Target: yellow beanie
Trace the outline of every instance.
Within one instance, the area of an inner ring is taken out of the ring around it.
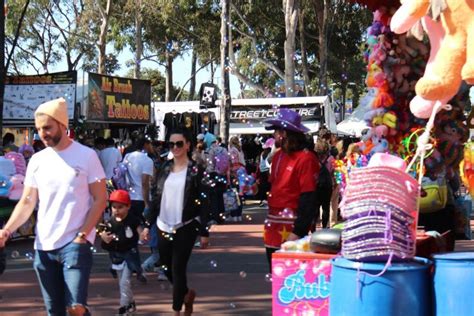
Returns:
[[[67,127],[68,127],[68,113],[67,104],[64,98],[59,98],[41,104],[35,112],[35,117],[40,114],[45,114],[53,118],[60,123]]]

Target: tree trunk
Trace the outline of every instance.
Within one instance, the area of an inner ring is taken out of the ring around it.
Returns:
[[[6,75],[5,60],[5,49],[3,49],[5,46],[5,5],[2,5],[0,9],[0,47],[2,47],[0,54],[0,80],[4,84]],[[5,85],[0,83],[0,135],[4,136],[3,135],[3,115],[4,101]]]
[[[229,28],[231,27],[227,25],[228,22],[230,26],[230,0],[221,0],[221,41],[220,45],[221,71],[221,87],[222,95],[220,109],[220,135],[225,143],[227,143],[229,139],[230,112],[231,108],[231,100],[229,78],[229,48],[231,41]]]
[[[135,47],[136,45],[135,57],[134,76],[137,80],[141,78],[141,60],[143,52],[142,26],[142,13],[141,9],[142,7],[142,0],[136,0],[135,23],[136,34],[135,37]]]
[[[196,73],[197,59],[197,55],[193,48],[193,50],[191,64],[191,75],[190,88],[188,100],[194,100],[194,98],[196,90]]]
[[[320,69],[318,77],[319,78],[318,95],[327,95],[327,57],[328,53],[327,42],[328,19],[330,0],[314,0],[315,11],[317,14],[317,21],[319,32],[318,36],[319,50],[318,54],[319,56],[319,63]]]
[[[211,83],[214,83],[215,71],[214,63],[211,59],[210,68],[210,73],[211,77],[210,79]]]
[[[301,10],[299,16],[299,23],[300,47],[301,51],[302,67],[302,71],[304,83],[305,95],[308,96],[312,95],[312,94],[309,88],[310,86],[309,68],[308,63],[307,57],[306,44],[304,32],[304,14],[305,16],[304,10]]]
[[[100,28],[100,32],[98,44],[99,51],[98,70],[98,74],[105,74],[106,70],[105,64],[106,56],[107,35],[108,29],[109,20],[111,12],[112,5],[111,4],[111,0],[107,0],[106,8],[104,11],[99,3],[100,12],[102,17],[102,22]]]
[[[294,95],[294,83],[295,67],[294,63],[295,45],[295,38],[298,16],[299,6],[300,0],[283,0],[283,6],[285,14],[285,22],[286,38],[284,43],[285,63],[285,84],[286,96],[290,97]]]
[[[173,68],[172,70],[174,56],[171,53],[167,52],[166,55],[166,65],[165,69],[166,73],[165,94],[165,102],[170,102],[172,98],[173,84]]]

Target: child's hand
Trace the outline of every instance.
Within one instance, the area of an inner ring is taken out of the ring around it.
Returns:
[[[101,233],[100,232],[100,236],[105,243],[109,243],[114,239],[114,235],[112,233],[108,232],[105,232],[105,231]]]

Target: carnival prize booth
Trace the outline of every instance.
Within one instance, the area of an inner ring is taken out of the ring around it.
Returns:
[[[464,111],[469,85],[474,84],[474,57],[470,40],[474,32],[474,7],[465,1],[404,1],[402,5],[395,1],[357,0],[373,9],[373,21],[367,32],[365,59],[367,63],[366,84],[369,92],[364,99],[365,112],[358,121],[364,130],[357,150],[335,163],[334,179],[339,185],[341,196],[340,210],[344,221],[338,228],[317,230],[312,236],[295,242],[288,242],[272,257],[273,299],[273,314],[279,315],[474,315],[474,306],[471,302],[470,290],[474,277],[474,252],[453,253],[455,237],[470,238],[471,195],[474,191],[473,146],[467,142],[473,113],[466,122]]]

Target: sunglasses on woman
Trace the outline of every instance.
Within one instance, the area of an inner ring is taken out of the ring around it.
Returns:
[[[184,141],[179,141],[175,142],[168,142],[168,146],[171,150],[172,149],[176,146],[178,148],[183,148],[184,145]]]

